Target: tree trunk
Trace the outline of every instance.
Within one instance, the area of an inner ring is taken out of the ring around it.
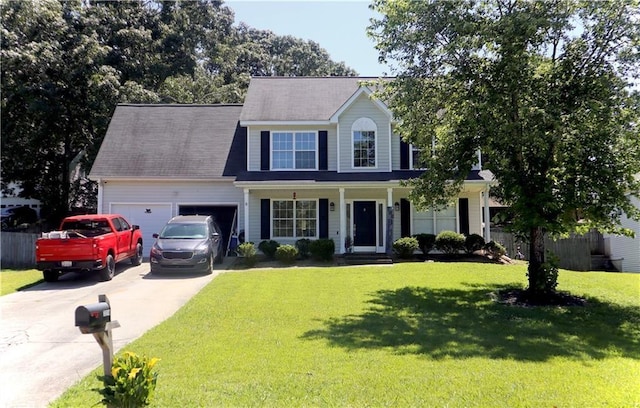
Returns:
[[[531,296],[536,297],[544,296],[547,278],[545,269],[543,266],[545,259],[544,231],[542,227],[533,227],[530,231],[530,257],[528,269],[528,275],[529,287],[527,289]]]

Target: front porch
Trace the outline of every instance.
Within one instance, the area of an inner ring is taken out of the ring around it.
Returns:
[[[242,186],[244,193],[244,228],[246,240],[256,244],[265,239],[275,240],[282,244],[294,244],[298,240],[304,238],[312,239],[327,238],[335,240],[337,254],[354,253],[371,253],[391,255],[393,242],[400,237],[424,233],[436,234],[443,230],[452,230],[467,234],[476,233],[484,236],[486,241],[490,239],[489,230],[484,227],[483,218],[488,219],[488,203],[485,184],[466,186],[450,208],[440,211],[417,211],[407,199],[410,189],[393,182],[329,186],[314,182],[299,182],[293,183],[281,182],[276,185],[262,183]]]

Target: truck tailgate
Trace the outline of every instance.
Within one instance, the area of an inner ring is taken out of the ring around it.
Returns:
[[[84,260],[89,260],[95,258],[93,246],[95,241],[91,238],[68,238],[66,239],[39,239],[36,243],[37,247],[36,256],[36,262],[51,261]]]

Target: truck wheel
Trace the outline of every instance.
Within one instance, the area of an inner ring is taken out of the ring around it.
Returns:
[[[112,255],[108,254],[106,259],[106,263],[105,267],[101,270],[100,271],[100,279],[103,281],[108,281],[112,279],[114,277],[115,273],[115,261]]]
[[[57,271],[53,270],[47,270],[43,271],[43,277],[46,282],[55,282],[57,281],[59,277],[59,273]]]
[[[139,265],[142,263],[143,257],[143,248],[141,243],[138,243],[136,247],[136,252],[133,258],[131,258],[131,264],[135,266]]]

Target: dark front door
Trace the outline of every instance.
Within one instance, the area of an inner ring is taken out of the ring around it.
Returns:
[[[365,246],[374,247],[376,244],[376,201],[354,201],[354,222],[355,226],[354,237],[354,246]]]

